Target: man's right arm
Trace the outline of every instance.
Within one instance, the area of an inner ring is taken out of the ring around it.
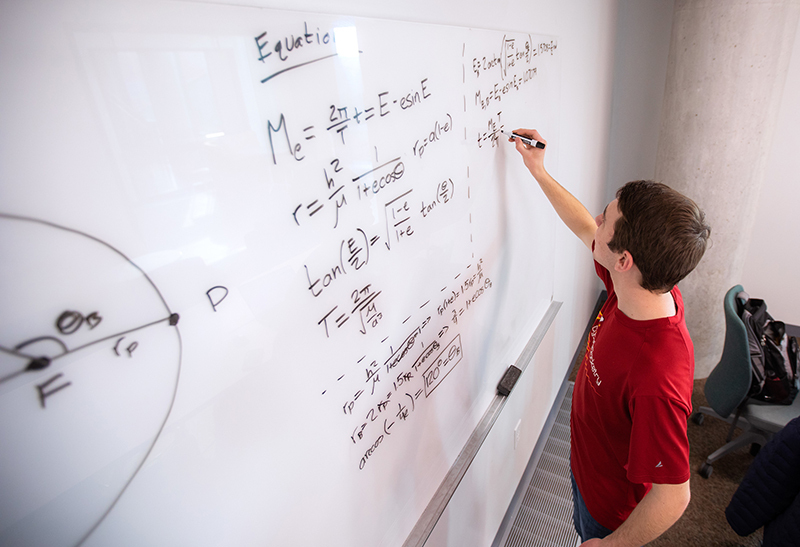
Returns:
[[[558,183],[545,169],[543,165],[545,150],[526,145],[520,139],[515,139],[515,144],[518,151],[522,156],[526,166],[537,181],[556,212],[569,229],[591,250],[597,225],[593,216],[577,199]],[[518,129],[515,133],[546,143],[536,130]]]

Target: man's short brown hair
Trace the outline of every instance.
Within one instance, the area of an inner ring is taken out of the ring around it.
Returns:
[[[615,223],[613,236],[608,245],[611,250],[618,253],[629,251],[642,276],[641,287],[654,292],[661,293],[669,291],[695,268],[704,254],[711,229],[705,222],[705,215],[695,202],[664,184],[648,180],[629,182],[617,191],[618,206],[621,216]]]

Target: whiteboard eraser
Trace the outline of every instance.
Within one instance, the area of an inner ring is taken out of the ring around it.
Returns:
[[[508,367],[497,387],[498,394],[504,396],[508,396],[516,383],[522,371],[513,365]]]

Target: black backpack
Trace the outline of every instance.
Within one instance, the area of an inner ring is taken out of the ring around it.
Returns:
[[[791,404],[798,392],[797,366],[800,349],[796,338],[787,336],[784,323],[773,319],[767,311],[767,305],[762,299],[750,298],[744,291],[737,294],[737,310],[746,327],[750,350],[752,379],[749,397],[762,401],[775,404]]]

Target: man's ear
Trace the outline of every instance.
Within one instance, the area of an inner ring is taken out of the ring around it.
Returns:
[[[632,255],[627,251],[623,251],[622,253],[617,255],[615,266],[615,270],[620,273],[629,271],[635,266]]]

